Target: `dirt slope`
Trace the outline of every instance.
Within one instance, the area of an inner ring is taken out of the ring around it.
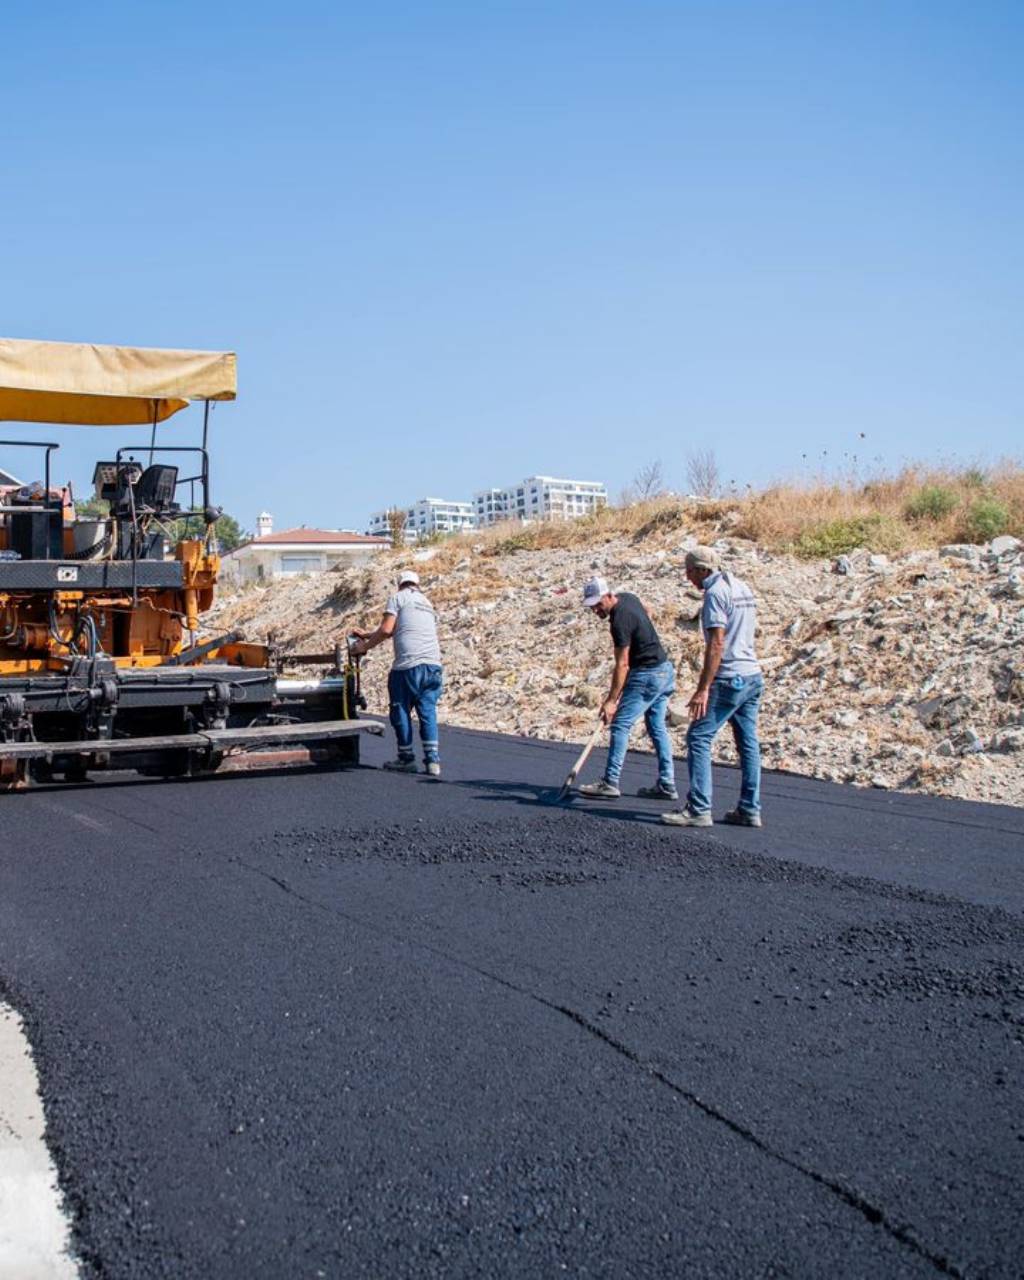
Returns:
[[[841,781],[1024,805],[1024,549],[1011,538],[987,546],[911,552],[891,558],[853,552],[839,573],[831,561],[807,561],[766,551],[745,539],[725,537],[717,544],[727,568],[750,581],[759,599],[759,648],[768,676],[762,730],[766,765]],[[251,640],[272,633],[284,648],[327,648],[353,624],[375,625],[399,564],[413,562],[440,614],[447,685],[441,716],[447,723],[577,741],[588,732],[609,677],[611,652],[607,626],[579,606],[580,585],[594,571],[645,599],[679,671],[675,736],[683,750],[686,704],[700,662],[699,595],[685,583],[681,559],[696,537],[655,529],[590,546],[503,551],[503,542],[458,540],[438,549],[383,556],[370,568],[283,580],[221,599],[207,625],[243,628]],[[364,662],[364,685],[373,711],[385,712],[389,651],[381,648]],[[724,734],[718,743],[719,759],[733,759],[732,741]]]

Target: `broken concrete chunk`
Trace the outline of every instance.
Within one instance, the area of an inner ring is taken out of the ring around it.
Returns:
[[[965,727],[954,741],[957,751],[963,755],[980,753],[985,750],[985,744],[976,730],[972,727]]]
[[[854,622],[863,618],[865,612],[861,609],[848,609],[835,614],[827,620],[826,626],[832,629],[836,629],[845,624]]]
[[[1002,593],[1014,599],[1019,599],[1024,598],[1024,575],[1019,569],[1013,569],[1007,575],[1005,583],[1002,589]]]

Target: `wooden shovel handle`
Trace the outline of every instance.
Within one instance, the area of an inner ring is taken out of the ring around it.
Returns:
[[[590,738],[585,745],[569,773],[563,786],[563,792],[571,787],[594,747],[596,746],[605,727],[603,721],[598,724]]]

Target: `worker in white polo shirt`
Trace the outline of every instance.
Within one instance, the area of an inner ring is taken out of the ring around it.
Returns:
[[[686,806],[680,811],[661,815],[662,823],[681,826],[712,826],[712,782],[711,747],[716,736],[726,723],[731,725],[741,765],[741,791],[737,808],[724,814],[724,823],[761,828],[760,781],[760,752],[757,734],[757,718],[765,683],[755,652],[756,602],[750,587],[740,578],[721,569],[717,553],[712,548],[698,546],[685,555],[686,579],[704,592],[701,621],[705,642],[704,662],[696,690],[689,703],[691,722],[687,733],[689,790]]]

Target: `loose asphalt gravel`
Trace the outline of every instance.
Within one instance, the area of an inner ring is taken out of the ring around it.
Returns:
[[[37,1056],[49,1131],[87,1277],[713,1276],[1020,1276],[1024,1243],[1024,811],[844,788],[776,774],[765,779],[766,829],[687,832],[656,825],[657,804],[626,798],[614,805],[537,803],[568,771],[573,748],[448,730],[443,782],[363,770],[180,783],[115,782],[0,800],[0,993],[23,1013]],[[737,795],[733,771],[719,770],[719,811]],[[630,757],[626,788],[648,780],[649,759]],[[367,742],[363,759],[379,764],[387,744]]]

